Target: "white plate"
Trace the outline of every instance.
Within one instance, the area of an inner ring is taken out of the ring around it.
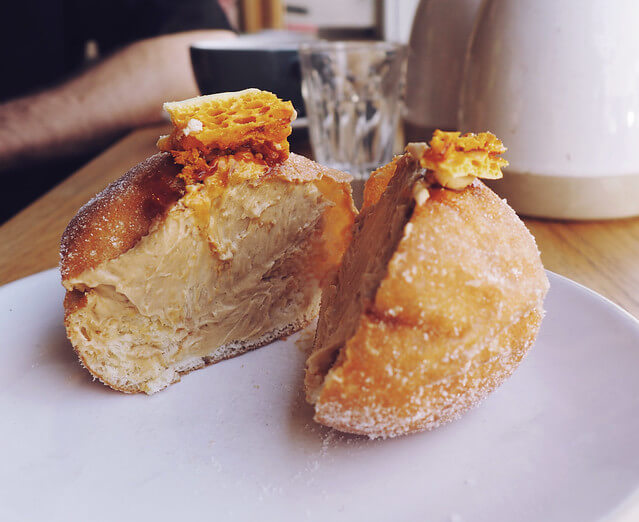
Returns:
[[[316,425],[302,395],[303,353],[292,338],[187,375],[177,384],[153,396],[120,394],[103,386],[80,367],[66,339],[62,323],[62,292],[56,271],[46,271],[0,288],[0,448],[0,520],[151,520],[204,519],[211,520],[492,521],[591,521],[615,514],[639,486],[639,323],[619,308],[585,288],[552,274],[546,316],[537,344],[514,376],[477,408],[458,421],[434,431],[385,441],[343,435]]]

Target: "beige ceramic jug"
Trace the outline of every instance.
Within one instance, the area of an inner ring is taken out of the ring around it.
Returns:
[[[451,130],[456,129],[459,96],[467,44],[481,0],[421,0],[416,11],[410,38],[409,49],[404,124],[407,141],[428,141],[434,129]]]
[[[540,0],[534,1],[486,0],[480,9],[469,44],[462,86],[458,126],[463,131],[490,130],[500,137],[508,148],[506,156],[510,163],[503,179],[492,186],[521,214],[556,218],[579,219],[617,218],[639,214],[639,29],[639,3],[635,0]]]

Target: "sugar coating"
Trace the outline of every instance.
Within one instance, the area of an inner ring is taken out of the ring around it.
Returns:
[[[340,430],[376,438],[385,438],[434,428],[451,421],[478,404],[513,372],[533,344],[543,316],[543,300],[549,287],[534,239],[510,207],[477,179],[467,189],[458,191],[430,186],[427,200],[417,202],[405,219],[402,236],[371,299],[359,315],[357,329],[338,349],[335,362],[325,376],[315,403],[316,421]],[[374,212],[401,177],[415,174],[401,158],[393,160],[397,170],[378,202],[368,198]],[[356,227],[355,235],[371,234],[359,243],[383,245],[386,239]],[[334,289],[334,293],[358,291],[348,285]],[[421,200],[418,190],[413,189],[413,198]],[[320,312],[319,326],[326,323]],[[315,340],[322,339],[319,329]]]
[[[155,220],[185,193],[183,185],[177,178],[179,170],[167,152],[152,156],[134,167],[122,177],[112,183],[81,207],[67,227],[61,239],[60,252],[60,269],[63,281],[73,274],[77,274],[87,268],[91,268],[106,260],[114,258],[133,247],[142,237],[148,234]]]

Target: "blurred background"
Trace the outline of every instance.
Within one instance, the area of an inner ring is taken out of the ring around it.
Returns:
[[[294,102],[299,114],[291,138],[292,150],[327,162],[314,146],[312,129],[340,129],[324,152],[381,151],[365,168],[384,162],[388,151],[399,152],[408,141],[428,141],[433,129],[494,132],[507,146],[505,176],[491,187],[521,215],[538,242],[545,266],[595,289],[637,314],[639,310],[639,120],[639,1],[629,0],[353,0],[38,0],[13,3],[0,35],[3,75],[0,89],[0,251],[5,282],[56,264],[61,232],[82,204],[141,160],[156,152],[155,139],[170,129],[161,103],[210,93],[254,87],[266,88]],[[309,55],[305,75],[297,49],[327,40],[336,45]],[[360,136],[350,130],[355,118],[365,130]],[[392,133],[378,132],[381,120]],[[352,41],[368,43],[367,52]],[[392,134],[395,142],[388,148],[386,138]]]
[[[179,2],[122,0],[103,2],[86,2],[79,0],[24,2],[14,6],[13,22],[0,35],[0,51],[6,75],[0,85],[0,173],[4,186],[0,203],[0,223],[5,221],[132,129],[162,121],[161,105],[163,101],[187,98],[199,94],[191,68],[188,46],[194,41],[212,41],[269,31],[289,31],[311,38],[408,41],[417,0],[223,0],[184,0]],[[218,69],[217,77],[227,73]]]
[[[327,39],[383,39],[391,41],[408,41],[414,15],[420,0],[351,0],[347,1],[335,0],[241,0],[237,2],[228,2],[232,7],[233,19],[240,31],[249,33],[267,29],[283,29],[311,33]]]
[[[427,141],[435,128],[467,132],[492,131],[508,146],[508,176],[493,186],[522,215],[561,219],[609,219],[639,215],[639,160],[634,152],[639,141],[639,35],[633,21],[639,19],[639,3],[634,0],[579,0],[526,2],[508,0],[118,0],[89,2],[81,0],[46,0],[13,5],[15,14],[0,35],[0,52],[6,75],[0,85],[0,171],[4,189],[0,194],[0,223],[6,220],[132,130],[163,122],[162,102],[251,87],[269,90],[294,102],[299,116],[292,139],[293,149],[326,161],[317,144],[323,133],[337,136],[345,149],[369,147],[369,162],[358,152],[348,161],[360,163],[349,170],[347,162],[333,162],[356,174],[383,163],[409,141]],[[332,50],[309,60],[308,78],[333,65],[317,90],[302,81],[298,45],[318,41],[397,43],[382,59],[371,51],[361,54]],[[350,82],[349,92],[333,90],[334,100],[316,98],[322,89]],[[343,124],[349,118],[368,130],[348,145],[352,131]],[[302,98],[315,92],[310,119]],[[373,125],[379,120],[393,132],[374,132]]]

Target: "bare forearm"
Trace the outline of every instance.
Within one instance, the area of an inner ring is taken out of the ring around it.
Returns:
[[[233,33],[221,31],[195,31],[160,37],[132,44],[84,73],[60,86],[35,95],[22,98],[0,105],[0,171],[50,158],[73,155],[90,149],[106,139],[133,127],[161,121],[161,106],[164,101],[186,98],[197,94],[188,53],[188,45],[196,39],[233,37]]]

